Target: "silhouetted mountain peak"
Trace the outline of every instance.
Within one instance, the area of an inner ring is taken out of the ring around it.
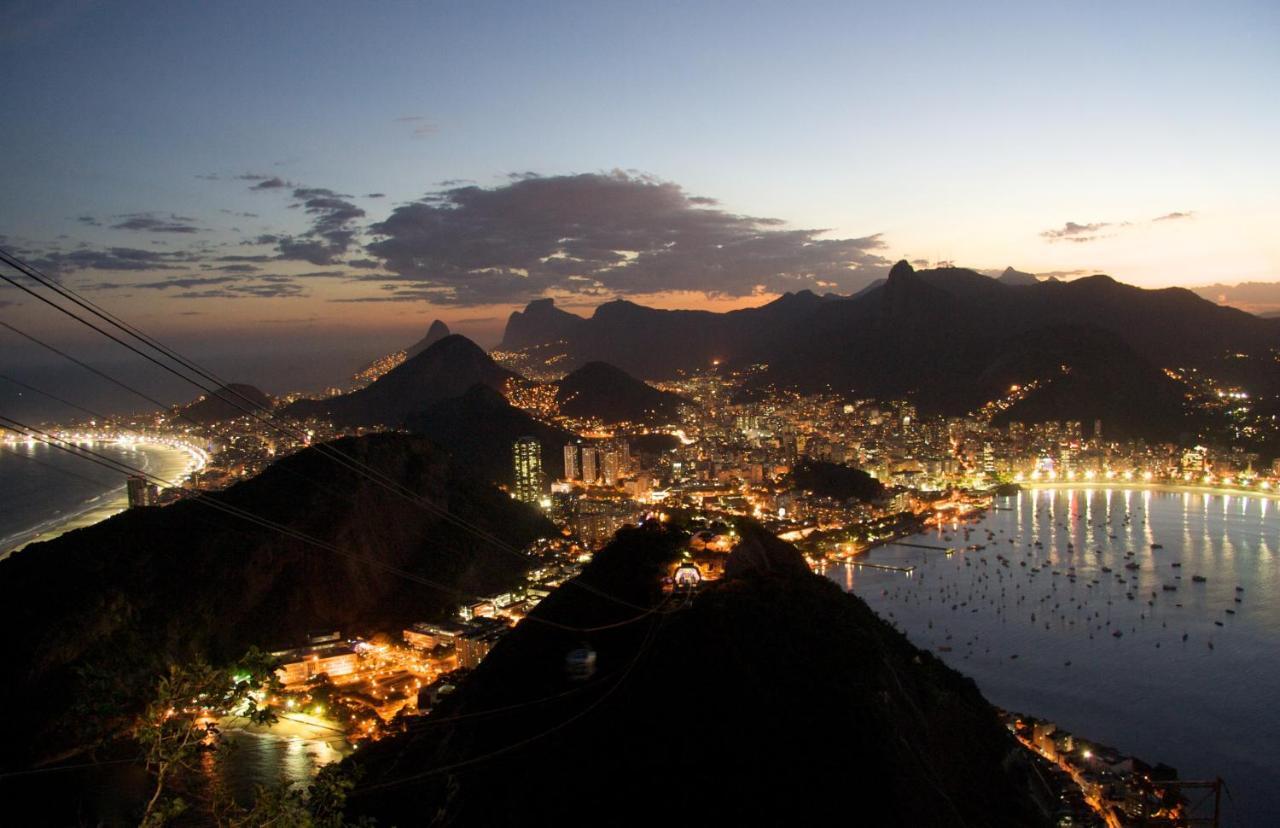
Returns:
[[[568,375],[558,383],[557,397],[562,413],[577,417],[594,417],[606,422],[661,420],[672,420],[682,399],[677,395],[658,390],[609,363],[601,361],[590,361]]]
[[[887,279],[889,283],[916,275],[915,271],[911,264],[904,259],[897,262],[890,270]]]
[[[513,311],[509,317],[500,348],[507,350],[515,350],[558,340],[571,336],[586,320],[555,306],[554,298],[545,298],[530,301],[523,311]]]
[[[435,342],[423,352],[424,356],[430,354],[435,358],[442,359],[465,357],[481,357],[488,359],[487,353],[470,339],[460,334],[450,334]]]
[[[998,281],[1006,285],[1014,287],[1019,287],[1035,285],[1039,283],[1038,278],[1033,274],[1028,273],[1016,270],[1009,265],[998,278]]]
[[[432,322],[426,335],[406,351],[406,358],[413,358],[443,338],[450,336],[451,332],[447,325],[442,321],[437,319]]]
[[[191,422],[207,424],[247,415],[247,411],[270,410],[272,403],[270,397],[254,386],[240,383],[231,383],[178,409],[179,416]]]
[[[349,425],[401,425],[409,415],[437,401],[461,395],[478,382],[498,388],[515,375],[497,365],[485,351],[465,336],[451,334],[436,342],[421,353],[407,360],[368,386],[348,394],[321,400],[299,400],[284,410],[286,414],[300,418],[326,416],[338,423]]]

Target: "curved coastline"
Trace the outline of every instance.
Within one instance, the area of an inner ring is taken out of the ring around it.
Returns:
[[[50,540],[64,533],[96,524],[123,511],[128,507],[127,491],[122,479],[119,484],[106,487],[101,492],[85,501],[82,506],[57,515],[40,519],[27,528],[14,532],[0,542],[0,561],[33,543]],[[206,464],[205,453],[193,445],[170,439],[152,439],[144,438],[129,438],[123,444],[142,453],[142,461],[136,465],[158,479],[181,483]],[[73,441],[79,444],[121,446],[123,441],[115,438],[94,438]]]

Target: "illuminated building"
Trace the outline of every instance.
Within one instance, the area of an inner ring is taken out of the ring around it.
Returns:
[[[541,445],[535,437],[527,436],[516,440],[513,446],[514,478],[514,494],[517,500],[535,505],[541,499],[542,479],[542,468]]]
[[[437,646],[454,643],[457,637],[464,629],[459,625],[419,622],[404,630],[403,637],[408,645],[417,649],[430,650]]]
[[[638,515],[637,507],[629,500],[584,498],[576,502],[571,524],[573,531],[588,548],[595,549],[607,543],[620,528],[636,519]]]
[[[580,447],[576,444],[567,444],[564,448],[564,480],[572,480],[579,479],[582,474],[580,459]]]
[[[588,446],[584,446],[581,451],[581,479],[588,484],[595,483],[598,477],[598,450],[594,447]]]
[[[276,672],[282,684],[287,686],[303,684],[319,675],[324,674],[331,678],[349,675],[356,672],[359,666],[359,658],[353,647],[345,642],[336,642],[317,647],[271,653],[282,663]]]
[[[509,628],[507,620],[502,619],[481,619],[469,624],[466,629],[456,640],[458,668],[474,669],[492,649],[495,644],[506,634]]]
[[[158,489],[143,476],[136,475],[128,477],[127,484],[127,496],[129,508],[143,507],[155,505],[158,495]]]

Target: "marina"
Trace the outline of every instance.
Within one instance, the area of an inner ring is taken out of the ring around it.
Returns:
[[[976,681],[990,701],[1005,708],[1029,711],[1137,754],[1174,765],[1187,777],[1225,777],[1241,818],[1224,824],[1266,824],[1260,815],[1280,810],[1280,799],[1270,785],[1280,763],[1280,728],[1268,703],[1280,674],[1280,657],[1272,643],[1280,627],[1280,515],[1273,500],[1263,497],[1099,488],[1027,490],[1001,499],[983,516],[869,550],[861,562],[915,568],[910,576],[882,568],[836,564],[827,568],[827,576],[856,593],[915,642]],[[946,557],[929,550],[951,536],[957,553]]]

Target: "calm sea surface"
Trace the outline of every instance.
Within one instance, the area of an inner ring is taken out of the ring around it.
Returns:
[[[46,540],[63,532],[97,523],[126,508],[125,475],[41,443],[0,444],[0,557],[35,540]],[[96,452],[165,480],[173,481],[183,476],[190,466],[191,456],[185,451],[153,443],[122,445],[112,443],[95,443],[88,447]]]
[[[955,554],[894,545],[871,550],[865,561],[915,567],[911,575],[843,565],[830,567],[827,576],[860,596],[913,640],[974,680],[993,704],[1049,719],[1076,734],[1150,761],[1174,765],[1184,779],[1223,776],[1231,794],[1223,799],[1226,826],[1273,826],[1280,811],[1280,501],[1256,497],[1123,489],[1043,489],[996,500],[996,508],[970,527],[921,534],[905,542],[956,548]],[[960,551],[972,544],[986,545],[983,551]]]

